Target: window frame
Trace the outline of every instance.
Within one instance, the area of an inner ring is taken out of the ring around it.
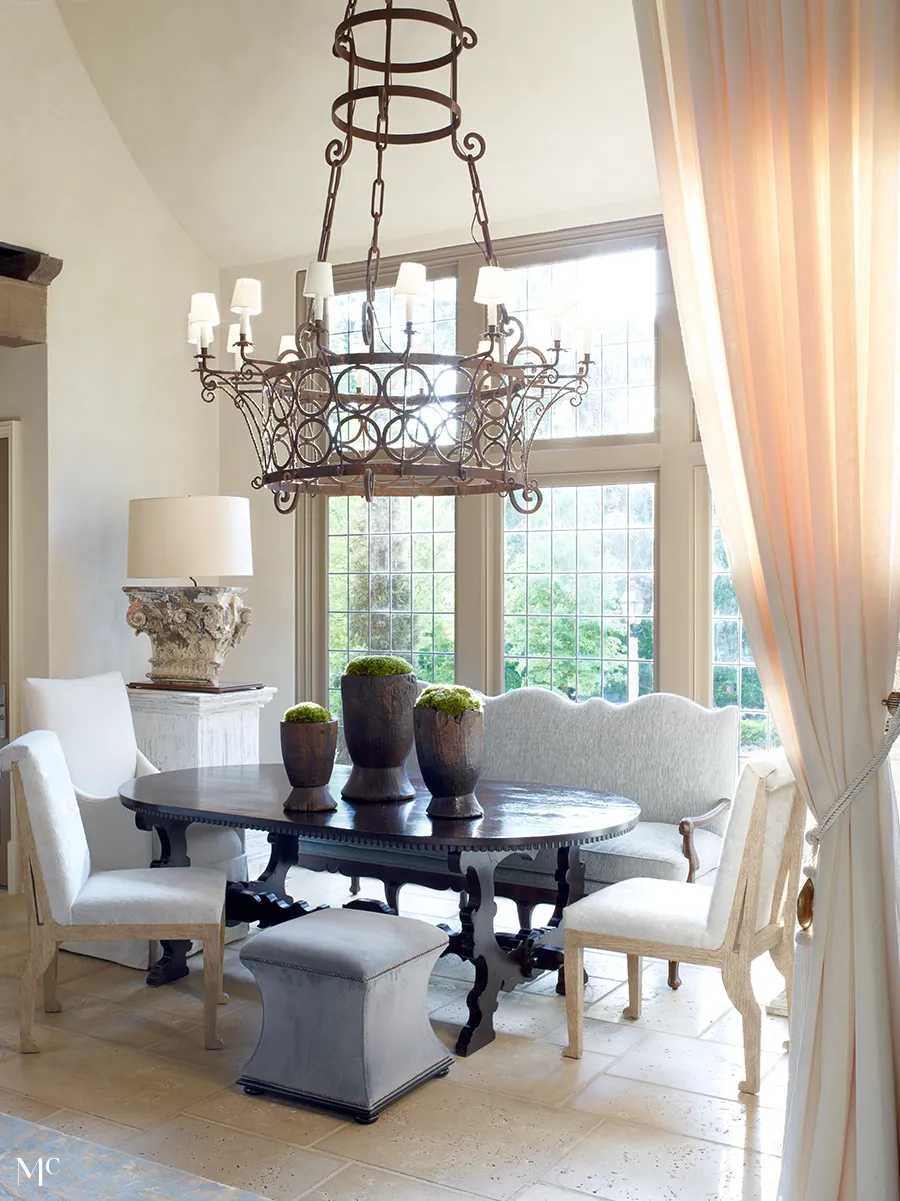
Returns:
[[[495,250],[502,265],[510,268],[581,258],[597,253],[651,246],[658,252],[656,342],[657,429],[649,433],[534,440],[531,464],[540,486],[650,479],[656,482],[654,645],[654,681],[656,690],[677,693],[708,705],[711,699],[711,579],[709,489],[680,333],[662,218],[652,216],[496,241]],[[493,696],[503,691],[503,500],[494,494],[467,497],[456,509],[456,679]],[[297,693],[323,702],[328,690],[327,619],[327,505],[302,495],[297,510]],[[471,301],[482,256],[479,247],[472,244],[383,259],[378,286],[393,286],[401,261],[412,258],[425,264],[432,278],[457,277],[457,347],[475,347],[482,333],[483,311]],[[365,286],[364,262],[334,266],[335,291],[356,291]],[[296,312],[305,312],[304,271],[297,271]]]

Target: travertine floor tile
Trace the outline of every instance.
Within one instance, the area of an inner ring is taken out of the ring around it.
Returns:
[[[187,1112],[192,1116],[234,1127],[246,1132],[260,1133],[293,1145],[306,1146],[338,1129],[345,1122],[338,1116],[268,1096],[248,1096],[236,1085],[219,1092],[192,1106]]]
[[[125,1141],[139,1133],[138,1128],[69,1109],[60,1109],[41,1119],[39,1124],[57,1131],[107,1147],[120,1147]]]
[[[514,1201],[578,1201],[578,1198],[583,1198],[584,1194],[575,1192],[557,1186],[544,1183],[538,1183],[517,1194]],[[597,1194],[591,1194],[595,1201],[608,1201],[608,1199],[601,1197]]]
[[[547,1182],[566,1187],[585,1194],[607,1198],[611,1201],[747,1201],[773,1201],[780,1167],[779,1158],[684,1137],[646,1127],[611,1121],[605,1121],[542,1178]]]
[[[302,1149],[256,1133],[245,1133],[196,1118],[183,1115],[134,1137],[123,1145],[122,1150],[228,1185],[249,1190],[274,1198],[293,1199],[334,1172],[343,1165],[341,1160],[317,1151]]]
[[[70,1035],[37,1054],[23,1055],[16,1054],[0,1063],[0,1088],[10,1089],[39,1100],[145,1129],[163,1121],[223,1087],[212,1071],[165,1059],[146,1051],[141,1051],[78,1035]],[[211,1065],[221,1052],[208,1052]]]
[[[743,1046],[743,1034],[741,1017],[734,1009],[730,1009],[727,1013],[710,1027],[702,1036],[703,1040],[723,1043],[734,1046]],[[763,1009],[761,1029],[761,1045],[763,1050],[779,1054],[784,1050],[784,1045],[788,1038],[788,1021],[784,1018],[768,1016]]]
[[[0,1089],[0,1113],[7,1114],[27,1121],[40,1122],[52,1113],[57,1112],[57,1107],[52,1103],[43,1102],[24,1095],[4,1089]]]
[[[453,1084],[450,1079],[429,1082],[385,1111],[374,1126],[346,1126],[316,1145],[321,1150],[377,1166],[393,1169],[435,1183],[500,1199],[510,1197],[517,1189],[535,1181],[596,1123],[596,1118],[570,1110],[554,1109]]]
[[[202,1023],[161,1039],[150,1048],[155,1054],[196,1067],[209,1073],[214,1072],[220,1088],[233,1084],[256,1047],[262,1023],[261,1005],[246,1004],[232,1010],[230,1004],[219,1008],[217,1030],[225,1046],[218,1052],[207,1052],[204,1047]]]
[[[650,1031],[641,1028],[640,1023],[628,1022],[615,1023],[596,1019],[586,1018],[583,1026],[583,1050],[618,1057],[648,1037]],[[542,1041],[552,1043],[561,1048],[568,1044],[568,1025],[564,1022],[541,1036]]]
[[[673,990],[668,987],[664,970],[649,971],[646,966],[643,978],[643,1013],[638,1025],[651,1029],[684,1035],[699,1036],[728,1011],[731,1007],[718,973],[692,970],[686,965],[681,968],[683,984],[679,990]],[[617,989],[609,992],[587,1010],[587,1016],[612,1021],[627,1021],[622,1012],[628,1003],[627,985],[622,985]]]
[[[334,1176],[303,1195],[303,1201],[482,1201],[484,1194],[457,1191],[431,1184],[425,1185],[422,1181],[358,1164],[349,1164]]]
[[[537,1100],[546,1105],[555,1105],[564,1101],[602,1072],[615,1060],[612,1056],[586,1052],[581,1060],[565,1059],[560,1048],[550,1043],[498,1034],[495,1041],[470,1057],[458,1058],[451,1069],[452,1080],[455,1084],[473,1087],[504,1095]]]
[[[493,1016],[494,1029],[499,1032],[537,1038],[556,1026],[565,1015],[564,999],[533,995],[521,990],[500,994],[497,1010]],[[445,1006],[435,1010],[431,1015],[432,1019],[460,1027],[467,1022],[469,1014],[465,999],[461,997]]]
[[[659,1085],[731,1099],[739,1098],[738,1084],[745,1076],[743,1049],[675,1035],[653,1033],[631,1050],[625,1053],[609,1070],[610,1074]],[[764,1076],[777,1061],[777,1056],[763,1052],[761,1058],[761,1071]]]
[[[165,1037],[191,1029],[202,1017],[202,1006],[198,999],[191,1005],[170,1009],[160,1006],[145,985],[144,993],[121,1005],[85,992],[60,989],[61,1012],[54,1014],[40,1013],[40,1023],[49,1027],[99,1038],[104,1041],[145,1049]]]
[[[572,1108],[629,1123],[652,1126],[679,1134],[780,1155],[784,1121],[781,1111],[763,1107],[754,1098],[743,1095],[744,1100],[730,1100],[667,1088],[621,1077],[604,1075],[599,1077],[578,1093],[568,1104]]]

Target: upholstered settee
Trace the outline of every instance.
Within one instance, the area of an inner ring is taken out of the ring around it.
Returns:
[[[738,711],[734,708],[710,710],[682,697],[658,692],[626,704],[613,704],[598,698],[576,703],[546,689],[526,688],[485,699],[485,753],[482,777],[532,783],[568,785],[624,795],[641,805],[641,820],[632,832],[582,849],[586,892],[635,876],[710,882],[719,860],[728,809],[737,781]],[[301,838],[299,866],[379,879],[385,883],[388,902],[395,907],[401,881],[434,885],[434,875],[447,865],[439,854],[329,845]],[[543,851],[531,859],[516,854],[499,866],[495,879],[496,892],[517,902],[521,926],[530,925],[532,907],[556,899],[556,853]]]

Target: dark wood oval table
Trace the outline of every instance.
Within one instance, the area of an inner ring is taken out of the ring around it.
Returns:
[[[626,833],[638,823],[640,807],[630,799],[577,788],[482,779],[475,788],[485,816],[471,821],[432,819],[425,813],[431,797],[421,780],[413,780],[417,795],[408,802],[346,802],[339,797],[350,768],[337,766],[328,787],[338,806],[331,812],[283,811],[292,790],[281,763],[186,769],[144,776],[124,784],[118,791],[124,806],[133,811],[139,828],[157,830],[163,852],[153,866],[189,866],[185,835],[192,822],[266,831],[272,848],[269,863],[258,881],[229,884],[225,911],[230,921],[258,920],[265,926],[313,911],[305,902],[292,900],[285,892],[285,873],[297,862],[300,837],[346,846],[432,852],[434,861],[446,860],[434,885],[461,893],[459,932],[451,931],[449,951],[476,964],[476,979],[468,998],[469,1020],[458,1036],[457,1054],[468,1054],[494,1039],[493,1018],[500,993],[563,963],[558,928],[565,906],[583,894],[584,870],[577,848]],[[494,874],[498,865],[514,854],[530,858],[544,847],[557,851],[557,901],[548,927],[511,933],[495,932]],[[168,944],[147,981],[157,985],[186,974],[186,945]],[[392,911],[384,903],[354,899],[347,906]]]

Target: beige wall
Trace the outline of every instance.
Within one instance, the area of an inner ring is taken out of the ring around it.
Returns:
[[[295,562],[295,517],[276,513],[270,490],[254,492],[249,483],[260,471],[242,418],[228,400],[218,400],[220,423],[220,489],[223,494],[250,495],[254,568],[245,599],[254,612],[251,627],[241,644],[229,657],[225,672],[230,680],[261,682],[278,688],[277,698],[261,713],[261,756],[264,761],[280,757],[279,722],[284,709],[304,697],[295,697],[296,629],[295,592],[304,582],[297,580]],[[294,282],[298,261],[291,260],[220,273],[219,306],[224,323],[235,279],[244,274],[262,281],[263,313],[252,321],[255,347],[259,355],[275,357],[281,335],[292,331],[294,324]],[[228,355],[223,364],[230,368],[234,360]]]
[[[21,602],[18,620],[20,635],[20,675],[45,675],[49,666],[48,522],[47,423],[47,349],[44,345],[18,348],[0,347],[0,419],[18,419],[20,428],[18,496],[14,498],[23,535],[18,549],[22,578],[16,589]],[[18,725],[15,700],[9,704]]]
[[[62,272],[50,288],[46,358],[46,445],[42,470],[25,485],[47,496],[26,507],[25,545],[47,541],[47,588],[35,590],[33,604],[47,605],[42,648],[31,651],[32,669],[72,675],[117,668],[132,677],[146,671],[146,638],[136,639],[125,623],[123,594],[128,498],[218,490],[218,425],[216,413],[201,402],[184,335],[190,292],[215,288],[216,273],[151,190],[122,143],[74,51],[55,4],[39,0],[28,4],[0,5],[0,45],[6,48],[0,79],[0,110],[5,114],[0,175],[0,240],[32,246],[65,260]],[[26,434],[26,454],[38,454],[36,418],[34,441]],[[30,351],[9,351],[9,362],[22,363]],[[19,415],[3,406],[0,417]]]

